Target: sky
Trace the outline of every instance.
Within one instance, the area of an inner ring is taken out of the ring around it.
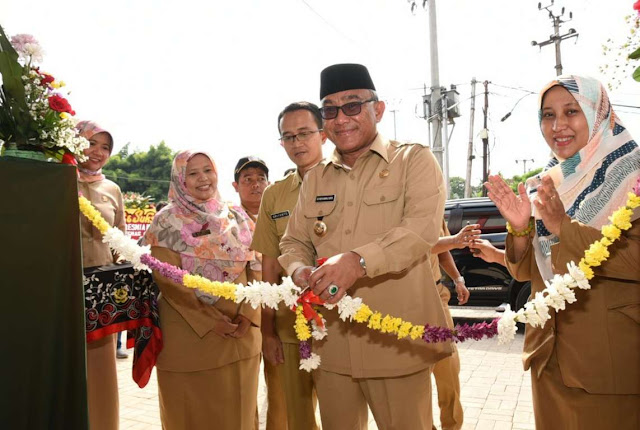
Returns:
[[[106,2],[29,0],[24,2],[0,0],[0,23],[8,35],[28,33],[37,37],[46,52],[41,68],[66,82],[70,101],[79,119],[94,119],[114,135],[116,152],[129,142],[131,149],[145,150],[163,140],[173,149],[201,149],[212,154],[219,168],[219,189],[225,199],[239,201],[231,185],[234,165],[241,156],[254,155],[263,158],[271,169],[270,180],[278,180],[292,164],[278,141],[277,115],[289,102],[304,100],[319,103],[319,76],[322,69],[334,63],[353,62],[367,65],[381,99],[387,102],[387,110],[377,129],[387,138],[429,144],[428,126],[423,117],[422,96],[431,83],[430,71],[428,13],[421,6],[412,14],[407,0],[254,0],[217,2],[148,0],[113,0]],[[536,93],[555,76],[555,52],[552,45],[541,49],[531,46],[531,40],[545,41],[554,30],[546,12],[539,12],[536,0],[440,0],[436,1],[440,86],[458,85],[461,116],[455,120],[449,147],[450,176],[465,176],[470,129],[471,78],[490,81],[488,120],[491,171],[510,176],[524,172],[523,160],[528,160],[527,169],[543,166],[550,153],[540,133],[537,120],[537,95],[526,95],[528,90]],[[561,43],[564,72],[593,76],[605,82],[611,79],[598,70],[611,59],[602,55],[601,45],[609,38],[623,41],[627,33],[624,17],[633,13],[632,0],[557,0],[553,10],[558,12],[563,5],[574,17],[561,28],[563,34],[574,27],[580,36]],[[482,127],[483,86],[476,86],[476,107],[473,134],[474,155],[472,185],[478,185],[482,176],[482,142],[478,134]],[[640,84],[629,77],[609,95],[614,103],[640,106]],[[620,117],[634,136],[640,136],[640,109],[617,108]],[[329,140],[323,148],[326,156],[334,149]],[[499,120],[516,105],[511,116],[503,122]]]

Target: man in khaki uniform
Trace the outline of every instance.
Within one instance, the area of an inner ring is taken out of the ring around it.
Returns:
[[[373,83],[366,68],[356,64],[340,64],[326,68],[321,75],[322,114],[325,121],[325,131],[336,147],[332,157],[309,171],[302,186],[299,199],[280,245],[282,253],[278,260],[299,286],[308,286],[326,302],[335,303],[347,293],[362,300],[374,310],[416,323],[445,326],[446,320],[436,289],[428,255],[439,236],[445,201],[444,184],[439,166],[428,148],[412,144],[405,145],[386,139],[378,134],[376,125],[382,118],[385,106],[377,97]],[[321,341],[314,341],[313,348],[322,357],[320,367],[314,374],[322,421],[323,430],[367,429],[369,406],[380,429],[429,429],[432,421],[430,376],[433,364],[452,353],[451,343],[429,344],[421,340],[401,340],[354,322],[340,321],[335,310],[322,312],[327,320],[328,336]],[[324,265],[312,271],[316,258],[328,257]]]
[[[239,196],[241,205],[249,217],[251,229],[254,234],[258,217],[260,205],[265,190],[269,184],[268,178],[269,170],[265,162],[256,156],[247,156],[239,159],[234,170],[234,180],[232,184]],[[267,398],[268,406],[266,420],[266,430],[287,430],[286,421],[286,407],[283,389],[280,380],[269,365],[265,361],[264,370],[264,375],[267,388]],[[256,271],[258,280],[263,280],[263,256],[257,251],[255,261],[251,261],[251,269]],[[256,410],[256,423],[258,420],[258,414]]]
[[[450,252],[453,249],[461,249],[470,245],[479,234],[481,230],[475,230],[479,225],[467,225],[455,235],[451,235],[443,219],[441,234],[437,244],[432,248],[430,256],[432,270],[434,274],[434,279],[446,318],[448,327],[453,329],[454,325],[448,304],[451,294],[448,289],[441,281],[441,267],[454,282],[459,305],[464,305],[469,300],[469,292]],[[463,423],[463,410],[460,400],[460,384],[459,380],[460,362],[457,349],[453,343],[453,354],[437,362],[432,369],[437,388],[438,403],[440,410],[440,423],[443,430],[460,430]],[[432,430],[437,429],[432,424]]]
[[[322,146],[326,139],[322,126],[322,119],[319,109],[316,105],[305,102],[291,103],[278,116],[278,126],[282,144],[288,156],[296,164],[297,169],[266,189],[264,193],[251,249],[261,252],[263,256],[263,281],[280,284],[283,270],[277,259],[280,255],[279,243],[284,233],[291,214],[296,205],[303,177],[308,170],[318,164],[322,159]],[[316,397],[311,373],[299,369],[298,341],[294,332],[295,314],[282,304],[277,311],[267,308],[263,309],[262,317],[263,353],[265,361],[265,369],[269,368],[280,380],[283,386],[286,403],[288,429],[314,430],[318,428],[315,417]]]

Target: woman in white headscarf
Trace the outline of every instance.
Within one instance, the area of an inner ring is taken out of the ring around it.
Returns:
[[[567,272],[567,262],[578,262],[592,243],[602,238],[601,227],[609,223],[608,217],[626,202],[628,194],[640,179],[640,150],[613,110],[604,87],[594,79],[576,76],[565,76],[553,81],[542,90],[540,100],[540,125],[542,133],[554,156],[542,174],[527,181],[527,191],[522,183],[517,197],[499,176],[491,176],[487,185],[489,195],[512,228],[506,244],[506,263],[513,276],[520,281],[531,280],[532,296],[546,287],[543,281]],[[551,317],[541,329],[526,325],[524,352],[524,369],[531,369],[534,411],[537,430],[554,429],[640,429],[640,222],[637,208],[631,217],[632,225],[609,249],[610,257],[595,268],[590,290],[575,289],[576,302],[559,312],[549,310]]]

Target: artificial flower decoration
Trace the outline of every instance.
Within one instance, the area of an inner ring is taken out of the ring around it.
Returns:
[[[81,161],[85,160],[83,150],[89,147],[88,141],[77,134],[73,117],[75,113],[66,97],[57,90],[65,85],[50,74],[42,72],[37,65],[42,61],[43,51],[37,40],[32,35],[22,34],[13,36],[10,42],[0,26],[0,69],[3,84],[0,88],[0,143],[5,149],[41,152],[52,161],[64,162],[74,164],[64,155],[71,154]]]

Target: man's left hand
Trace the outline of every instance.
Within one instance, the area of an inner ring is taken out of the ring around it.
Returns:
[[[466,286],[464,282],[455,282],[455,288],[457,295],[458,303],[459,305],[463,305],[467,303],[469,299],[470,295],[470,293]]]
[[[360,264],[360,257],[357,253],[351,252],[347,252],[329,258],[325,263],[313,272],[309,278],[309,285],[313,290],[316,295],[329,304],[336,304],[346,293],[346,292],[357,280],[365,275],[365,271]],[[333,285],[337,286],[338,290],[334,295],[330,294],[330,287]]]

